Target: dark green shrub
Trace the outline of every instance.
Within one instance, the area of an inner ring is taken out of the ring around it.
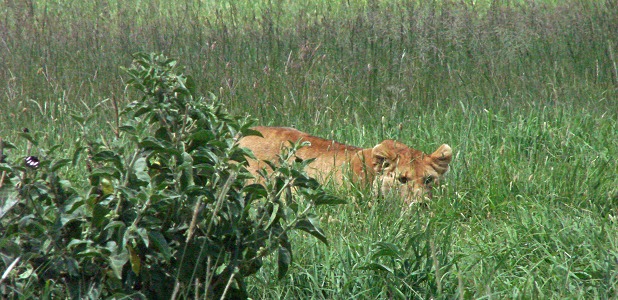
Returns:
[[[265,185],[247,184],[246,157],[252,155],[236,143],[239,137],[255,134],[248,119],[229,115],[213,95],[208,99],[196,97],[193,79],[179,72],[176,61],[161,55],[138,53],[132,66],[126,70],[130,77],[128,84],[142,94],[141,99],[130,104],[120,115],[117,137],[114,141],[80,139],[68,159],[60,146],[38,151],[37,138],[27,132],[22,135],[40,154],[36,156],[8,158],[0,164],[2,205],[0,213],[0,253],[4,272],[0,284],[3,298],[49,297],[54,298],[137,298],[160,299],[197,297],[212,298],[247,298],[244,279],[261,269],[263,258],[273,253],[278,255],[279,277],[285,276],[292,259],[292,248],[288,235],[291,229],[301,229],[326,243],[326,238],[311,212],[316,205],[341,203],[340,199],[327,195],[315,180],[306,176],[302,169],[310,162],[293,159],[298,144],[282,153],[278,162],[272,162],[275,172],[264,175]],[[69,169],[86,169],[87,175],[72,182],[63,175]],[[74,119],[80,124],[85,136],[90,136],[88,118],[75,115]],[[10,143],[3,143],[5,150],[16,147]]]

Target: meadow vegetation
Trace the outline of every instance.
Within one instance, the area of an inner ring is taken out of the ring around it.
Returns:
[[[313,134],[368,148],[387,138],[393,138],[427,152],[446,142],[454,149],[452,169],[430,203],[403,210],[398,199],[375,199],[363,189],[327,187],[349,201],[346,205],[318,208],[321,224],[328,237],[328,246],[302,233],[290,236],[297,254],[284,279],[277,279],[277,258],[265,259],[263,268],[247,282],[249,295],[255,299],[498,298],[618,298],[618,61],[618,3],[614,1],[446,1],[377,0],[359,1],[232,1],[138,1],[74,2],[41,0],[16,1],[2,0],[0,15],[0,136],[18,146],[10,157],[26,156],[26,143],[19,142],[21,129],[27,126],[43,148],[60,143],[72,154],[76,139],[113,139],[117,130],[115,107],[135,100],[136,94],[124,88],[128,77],[119,67],[130,65],[133,52],[161,52],[178,59],[195,81],[199,94],[213,93],[233,114],[254,116],[261,125],[291,126]],[[95,125],[84,138],[72,114],[91,115]],[[69,177],[80,178],[82,170],[66,170]],[[8,269],[8,262],[2,261],[0,270]]]

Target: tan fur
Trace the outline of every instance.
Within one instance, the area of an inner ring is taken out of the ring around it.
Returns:
[[[251,136],[242,138],[239,143],[243,147],[251,149],[258,160],[250,160],[249,170],[256,175],[258,170],[267,166],[262,160],[275,161],[282,148],[289,146],[289,142],[307,141],[312,145],[298,149],[296,156],[302,159],[316,158],[306,171],[310,175],[324,182],[331,179],[340,184],[348,180],[373,185],[384,194],[389,193],[395,193],[400,195],[406,203],[418,202],[425,198],[430,198],[432,187],[448,169],[449,164],[452,158],[452,149],[446,144],[441,145],[436,151],[429,155],[393,140],[386,140],[372,148],[364,149],[313,136],[295,129],[279,127],[256,127],[252,129],[259,131],[264,137]]]

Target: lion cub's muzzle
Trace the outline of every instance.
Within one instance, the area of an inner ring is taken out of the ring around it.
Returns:
[[[385,175],[383,176],[377,176],[374,182],[373,187],[374,192],[383,196],[392,196],[400,198],[407,205],[415,203],[425,202],[431,200],[432,197],[433,183],[429,184],[420,184],[415,181],[410,181],[402,184],[394,175]]]

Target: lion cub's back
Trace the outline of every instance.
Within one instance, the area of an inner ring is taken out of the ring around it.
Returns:
[[[292,128],[282,127],[269,127],[260,126],[252,128],[253,129],[259,131],[263,137],[253,136],[244,137],[239,142],[239,146],[251,149],[256,157],[261,160],[274,160],[281,150],[283,146],[289,146],[289,141],[295,141],[304,140],[309,135],[307,134]]]

